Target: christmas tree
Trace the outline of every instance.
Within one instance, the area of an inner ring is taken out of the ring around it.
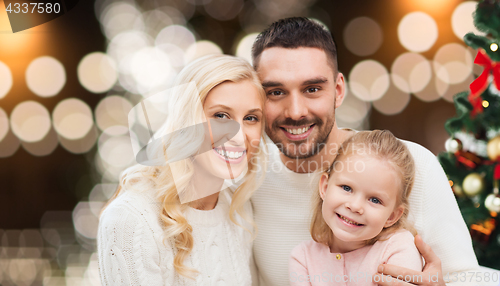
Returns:
[[[454,96],[454,100],[457,116],[447,121],[445,127],[450,136],[446,143],[446,152],[439,154],[438,158],[448,176],[454,193],[473,240],[474,249],[480,265],[500,269],[500,196],[499,191],[500,169],[500,55],[499,47],[500,43],[500,0],[485,0],[478,3],[474,16],[474,23],[478,30],[486,34],[484,36],[471,33],[465,35],[464,40],[467,45],[478,51],[474,63],[483,66],[484,70],[470,85],[470,91],[460,93]]]

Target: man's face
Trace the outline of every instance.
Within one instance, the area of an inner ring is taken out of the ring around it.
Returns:
[[[286,156],[293,159],[301,159],[310,157],[318,153],[328,141],[329,135],[335,123],[335,110],[342,102],[344,95],[344,79],[342,73],[337,73],[336,77],[324,51],[317,48],[304,48],[290,49],[278,47],[272,47],[264,50],[261,54],[257,71],[267,95],[266,107],[266,133],[282,152]]]

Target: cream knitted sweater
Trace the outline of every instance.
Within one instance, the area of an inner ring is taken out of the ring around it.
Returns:
[[[255,262],[258,267],[260,286],[276,286],[289,285],[288,262],[292,249],[302,242],[311,239],[309,229],[312,211],[312,192],[317,191],[318,180],[312,181],[312,174],[299,174],[287,169],[281,161],[277,147],[267,138],[269,154],[268,168],[264,182],[251,198],[254,214],[254,219],[258,229],[258,234],[253,249]],[[416,171],[414,186],[410,196],[410,211],[409,218],[425,242],[430,246],[442,262],[443,275],[454,272],[464,272],[477,270],[478,266],[472,247],[471,239],[445,174],[436,158],[429,150],[415,143],[404,141],[409,149],[415,161]]]
[[[194,247],[188,258],[184,261],[184,265],[198,270],[200,274],[193,280],[180,275],[174,270],[173,261],[176,252],[170,239],[164,245],[163,238],[164,230],[159,216],[162,205],[156,201],[153,192],[125,191],[106,208],[100,219],[98,235],[98,245],[99,267],[102,285],[141,285],[145,286],[164,285],[215,285],[219,286],[246,285],[251,285],[251,277],[249,265],[251,261],[251,235],[229,220],[229,207],[231,199],[231,193],[227,190],[221,192],[216,207],[212,210],[204,211],[190,208],[186,211],[185,216],[193,229]],[[239,217],[239,222],[243,223]]]

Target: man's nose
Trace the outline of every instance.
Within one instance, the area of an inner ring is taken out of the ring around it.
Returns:
[[[306,116],[308,112],[307,109],[305,100],[302,95],[298,92],[292,92],[288,98],[287,107],[285,111],[285,116],[294,120],[297,121],[301,119]]]

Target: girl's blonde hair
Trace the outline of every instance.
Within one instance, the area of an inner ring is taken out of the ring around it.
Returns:
[[[181,204],[179,194],[187,193],[194,170],[192,161],[188,159],[179,161],[161,166],[147,166],[138,164],[128,168],[122,173],[118,188],[108,202],[106,206],[117,197],[124,190],[133,189],[139,191],[150,189],[156,190],[158,200],[162,203],[162,209],[159,215],[163,223],[165,230],[164,244],[171,239],[174,247],[177,251],[174,258],[174,268],[181,275],[191,278],[199,272],[184,265],[184,261],[189,255],[193,248],[192,227],[182,213],[188,208],[188,204]],[[174,82],[174,87],[194,83],[197,91],[180,93],[173,92],[169,95],[167,119],[164,125],[159,129],[163,132],[170,132],[195,125],[204,115],[199,103],[203,106],[210,91],[215,87],[225,82],[238,82],[248,80],[256,87],[263,103],[265,102],[265,94],[257,75],[251,65],[243,59],[227,55],[209,55],[192,62],[181,71]],[[264,141],[255,151],[253,157],[248,163],[248,169],[244,177],[243,182],[234,192],[230,206],[229,215],[232,222],[244,228],[235,219],[236,212],[254,228],[253,238],[256,234],[256,227],[251,217],[246,214],[243,206],[263,179],[263,175],[256,177],[259,167],[265,168],[265,162],[264,158],[265,150],[261,150],[260,146],[266,146]],[[193,128],[188,128],[180,135],[182,139],[175,138],[148,146],[148,154],[160,154],[165,157],[163,162],[168,162],[167,153],[172,154],[187,153],[191,156],[196,154],[204,139],[199,136],[200,130]],[[175,183],[172,173],[175,172]],[[264,116],[261,125],[264,126]]]
[[[400,219],[391,226],[383,229],[380,234],[366,242],[367,246],[373,244],[377,241],[403,227],[416,235],[416,231],[408,221],[409,204],[408,200],[414,181],[415,167],[413,158],[405,144],[396,138],[390,131],[384,130],[375,130],[373,131],[362,131],[357,133],[342,143],[335,159],[328,170],[319,172],[319,176],[326,174],[329,179],[334,171],[335,164],[342,159],[355,154],[367,156],[372,156],[387,161],[398,175],[401,181],[396,203],[396,207],[400,206],[404,207],[403,213]],[[313,203],[313,213],[310,230],[312,237],[314,241],[328,245],[333,242],[333,232],[324,220],[322,213],[322,209],[323,201],[320,195],[318,186],[318,191],[314,192]]]

